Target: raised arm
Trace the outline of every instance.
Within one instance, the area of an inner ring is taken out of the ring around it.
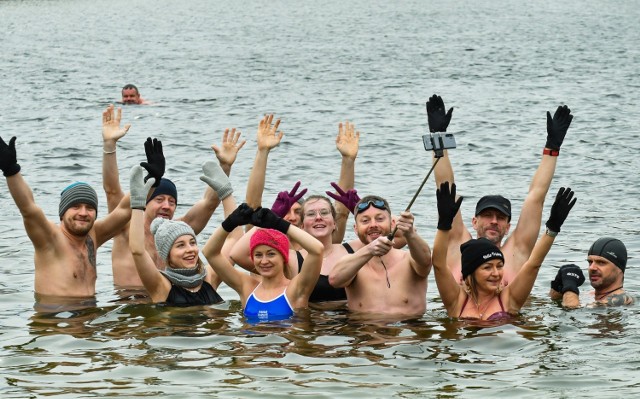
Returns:
[[[457,316],[456,312],[459,308],[459,301],[461,296],[462,288],[456,280],[447,265],[447,258],[449,250],[449,234],[454,219],[459,210],[463,197],[456,197],[456,185],[448,182],[443,182],[436,191],[437,202],[439,217],[433,250],[433,262],[435,281],[444,306],[447,310],[448,314],[453,317]]]
[[[304,262],[304,266],[301,270],[291,281],[287,290],[288,296],[294,300],[293,307],[306,307],[310,296],[318,280],[323,262],[324,247],[321,242],[303,230],[295,226],[291,225],[287,230],[287,234],[290,239],[300,244],[301,247],[307,251]]]
[[[355,172],[355,163],[359,147],[360,132],[355,130],[355,125],[347,121],[339,124],[338,134],[336,138],[336,147],[341,155],[341,170],[338,185],[344,190],[350,190],[354,188]],[[335,203],[336,213],[336,228],[332,234],[332,243],[341,243],[344,238],[347,221],[350,213],[353,213],[353,208],[349,209],[339,201]]]
[[[212,268],[223,281],[240,295],[243,305],[250,292],[251,277],[234,268],[232,264],[228,261],[226,256],[223,255],[222,250],[229,233],[250,222],[254,210],[246,204],[242,204],[230,214],[214,232],[208,240],[202,251]]]
[[[30,188],[23,178],[20,172],[21,168],[17,161],[16,151],[15,147],[16,137],[12,137],[8,144],[0,137],[0,168],[6,178],[8,188],[12,197],[22,216],[26,232],[36,249],[43,249],[52,244],[55,230],[55,225],[47,219],[42,209],[36,205],[32,192]]]
[[[466,228],[460,210],[455,216],[448,234],[448,249],[447,260],[448,264],[451,269],[455,267],[458,275],[461,261],[460,245],[472,238],[470,234]],[[428,101],[426,105],[430,132],[435,133],[442,132],[446,132],[452,116],[453,108],[451,108],[445,113],[446,108],[441,97],[434,94]],[[451,185],[455,183],[453,168],[447,150],[444,150],[442,157],[436,159],[434,151],[433,163],[437,162],[434,172],[436,188],[440,188],[442,183],[447,182]]]
[[[107,202],[108,212],[112,212],[118,205],[124,196],[119,180],[119,174],[116,151],[117,149],[117,141],[127,133],[131,125],[127,123],[122,129],[121,125],[122,108],[115,109],[113,103],[106,108],[102,115],[103,160],[102,167],[103,188],[106,194]]]
[[[273,114],[268,114],[263,117],[259,124],[257,132],[257,151],[248,181],[246,193],[246,203],[251,207],[256,209],[262,205],[262,197],[265,185],[266,174],[268,155],[272,149],[278,146],[284,135],[278,128],[280,123],[280,119],[276,119],[275,123],[273,123]]]
[[[108,215],[101,219],[96,221],[94,225],[96,234],[96,246],[99,247],[107,241],[114,237],[122,231],[130,221],[132,214],[130,203],[130,196],[127,192],[121,199],[116,208],[111,211]]]
[[[408,211],[403,211],[395,224],[400,232],[401,232],[407,243],[411,257],[410,264],[416,274],[421,277],[427,277],[431,270],[432,262],[431,251],[427,243],[417,232],[414,226],[414,216]]]
[[[132,168],[130,178],[131,199],[130,204],[133,209],[131,217],[129,235],[129,245],[135,264],[137,271],[144,286],[148,292],[153,302],[161,302],[165,300],[170,289],[170,283],[163,277],[156,267],[155,263],[145,249],[144,212],[147,196],[155,180],[151,178],[144,182],[144,167],[136,165]]]
[[[547,229],[545,234],[537,241],[529,258],[522,267],[511,283],[506,287],[502,294],[506,299],[507,311],[514,313],[519,311],[527,299],[532,289],[541,266],[564,222],[570,211],[575,204],[574,192],[569,188],[560,188],[551,209],[550,217],[546,223]]]
[[[206,188],[203,198],[194,204],[185,215],[179,219],[189,224],[193,228],[195,233],[198,234],[204,229],[221,200],[218,193],[210,186]],[[245,140],[239,141],[241,133],[234,128],[230,131],[226,128],[222,138],[222,146],[212,145],[212,147],[220,166],[226,175],[230,176],[231,168],[237,157],[238,153],[245,143]]]
[[[521,213],[515,229],[508,240],[513,240],[515,261],[507,263],[515,268],[508,273],[515,274],[519,271],[518,266],[523,264],[529,256],[534,246],[540,230],[544,202],[554,175],[560,148],[573,118],[567,105],[558,107],[553,117],[547,111],[547,140],[540,163],[531,182],[528,193],[523,204]]]

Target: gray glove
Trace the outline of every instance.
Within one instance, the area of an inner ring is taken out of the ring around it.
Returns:
[[[143,210],[146,208],[147,198],[149,192],[155,182],[155,178],[149,177],[145,183],[144,179],[144,175],[146,171],[144,167],[138,165],[131,168],[130,179],[130,205],[132,209],[139,209]]]
[[[219,198],[221,201],[232,194],[233,190],[229,179],[222,169],[218,162],[212,161],[207,161],[202,164],[203,174],[200,179],[209,185],[217,193]]]

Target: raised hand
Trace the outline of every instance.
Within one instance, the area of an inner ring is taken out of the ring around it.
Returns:
[[[154,178],[155,180],[153,187],[157,187],[160,183],[160,181],[165,172],[165,159],[163,154],[162,143],[159,139],[152,139],[148,137],[145,143],[145,150],[147,161],[139,164],[147,170],[148,174],[144,179],[145,183],[150,178]]]
[[[203,174],[200,179],[209,185],[217,193],[220,200],[223,200],[227,197],[232,194],[233,190],[228,176],[224,172],[219,164],[214,161],[205,161],[202,166]]]
[[[547,110],[547,139],[545,147],[554,150],[559,150],[562,144],[572,120],[571,110],[565,105],[558,107],[552,119],[550,112]]]
[[[448,126],[451,120],[453,110],[452,106],[445,115],[445,106],[441,97],[434,94],[427,102],[426,105],[430,132],[446,132]]]
[[[15,146],[16,137],[15,136],[10,139],[8,146],[0,136],[0,169],[3,173],[5,177],[9,177],[14,175],[21,171],[21,167],[17,162],[17,158]]]
[[[331,186],[335,189],[338,194],[335,194],[329,191],[325,191],[327,195],[332,198],[336,201],[342,203],[353,215],[355,206],[361,200],[357,193],[357,190],[353,189],[346,190],[346,192],[339,187],[335,182],[331,182]]]
[[[236,128],[232,128],[230,132],[229,128],[224,130],[221,146],[215,145],[215,144],[211,146],[221,166],[226,166],[231,167],[235,161],[239,150],[246,144],[246,140],[239,141],[241,133],[240,130],[236,132]]]
[[[359,146],[359,142],[360,132],[355,130],[355,125],[346,121],[344,125],[341,121],[339,124],[339,130],[338,134],[336,138],[336,147],[343,157],[354,159],[357,157]]]
[[[566,219],[570,211],[578,199],[574,197],[574,192],[569,188],[561,187],[558,192],[554,201],[548,221],[546,222],[546,226],[550,231],[558,233],[562,225]]]
[[[442,230],[451,230],[453,221],[460,207],[464,197],[460,197],[456,202],[456,187],[455,183],[449,186],[449,182],[443,182],[440,186],[440,188],[436,190],[437,204],[439,217],[438,222],[437,229]]]
[[[127,133],[131,126],[130,124],[127,124],[123,127],[120,126],[121,122],[122,110],[120,107],[116,110],[113,104],[110,104],[102,114],[102,134],[104,142],[109,142],[111,141],[115,143]]]
[[[243,203],[235,209],[221,224],[222,228],[229,233],[233,231],[236,227],[245,225],[251,223],[252,216],[255,212],[253,208],[249,207],[246,203]]]
[[[130,205],[132,209],[139,209],[144,210],[146,206],[148,194],[155,181],[154,177],[148,178],[143,178],[144,170],[143,166],[136,165],[131,169],[130,176]]]
[[[280,217],[284,217],[289,211],[294,203],[301,199],[307,191],[306,187],[298,195],[296,193],[302,182],[298,181],[294,186],[290,192],[285,191],[279,192],[279,193],[271,208],[271,209],[276,215]]]
[[[283,132],[277,130],[280,123],[280,119],[276,119],[275,123],[272,124],[274,118],[273,114],[268,114],[263,117],[259,124],[257,135],[257,144],[259,150],[270,150],[277,146],[280,142],[283,136]]]
[[[251,224],[258,227],[274,229],[286,234],[291,224],[280,217],[268,208],[258,208],[253,214],[251,218]]]

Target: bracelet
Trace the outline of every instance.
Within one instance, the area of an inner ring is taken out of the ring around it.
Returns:
[[[559,149],[555,150],[546,148],[543,151],[543,155],[558,156],[559,154]]]
[[[103,149],[103,153],[106,154],[114,154],[116,151],[115,147],[114,150],[110,151],[107,151]]]

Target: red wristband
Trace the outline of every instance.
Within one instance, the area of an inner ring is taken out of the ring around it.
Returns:
[[[543,155],[558,156],[559,154],[559,150],[560,149],[556,150],[545,148],[543,151]]]

